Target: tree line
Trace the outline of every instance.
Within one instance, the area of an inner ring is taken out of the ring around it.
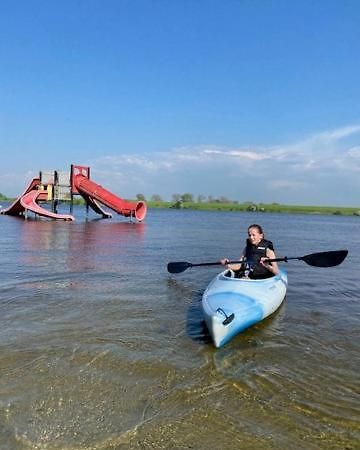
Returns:
[[[177,194],[172,194],[172,203],[180,203],[178,202],[186,203],[224,203],[235,204],[239,202],[233,201],[224,196],[216,197],[210,195],[208,196],[202,195],[200,194],[196,196],[190,193],[179,194],[175,193]],[[162,202],[164,201],[161,195],[157,194],[153,194],[148,200],[154,202]],[[138,201],[147,201],[146,197],[140,193],[135,196]]]
[[[172,195],[172,202],[175,203],[222,203],[235,204],[239,202],[233,201],[224,196],[216,197],[209,195],[210,196],[200,195],[195,196],[191,193],[187,193],[181,194],[176,193]],[[163,202],[165,201],[161,195],[157,194],[153,194],[148,200],[154,202]],[[141,193],[136,195],[136,199],[139,201],[147,201],[145,195]],[[0,192],[0,200],[4,201],[8,201],[13,200]],[[79,203],[82,203],[82,199],[78,199]],[[76,200],[73,201],[76,203]]]

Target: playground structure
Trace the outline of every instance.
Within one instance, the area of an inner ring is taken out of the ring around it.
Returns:
[[[28,211],[31,211],[37,215],[49,218],[64,220],[76,220],[72,214],[73,210],[73,200],[75,195],[80,195],[85,200],[87,209],[92,208],[96,213],[101,214],[103,218],[111,218],[112,214],[104,210],[102,206],[103,205],[120,214],[131,219],[134,218],[138,221],[143,221],[146,215],[147,209],[146,203],[142,201],[134,202],[127,201],[110,192],[90,179],[90,168],[86,166],[75,165],[71,165],[70,173],[57,171],[49,172],[40,172],[39,177],[35,177],[29,184],[24,192],[7,208],[0,211],[1,214],[16,215],[24,215],[26,219]],[[70,201],[70,214],[58,214],[58,208],[59,202]],[[51,202],[51,210],[43,208],[40,204],[42,202]]]

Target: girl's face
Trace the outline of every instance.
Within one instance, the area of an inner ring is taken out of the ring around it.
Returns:
[[[263,234],[259,232],[257,228],[253,227],[248,230],[248,238],[252,245],[258,245],[263,238]]]

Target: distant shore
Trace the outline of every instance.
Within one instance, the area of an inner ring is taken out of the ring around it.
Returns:
[[[243,203],[233,202],[183,202],[157,201],[145,200],[148,208],[171,209],[183,209],[209,211],[238,212],[251,212],[274,213],[304,214],[323,215],[360,216],[360,207],[319,206],[291,205],[286,205],[275,203],[268,204],[264,203],[260,203],[256,204],[247,202]],[[12,203],[15,199],[1,197],[0,201],[4,203]],[[74,204],[81,205],[85,203],[83,199],[75,199]],[[137,200],[131,199],[127,201],[136,202]]]
[[[333,215],[360,216],[360,206],[358,207],[311,206],[293,205],[284,205],[275,203],[269,204],[261,203],[257,204],[241,203],[224,203],[216,202],[212,203],[204,202],[187,202],[179,203],[160,201],[146,201],[148,208],[164,208],[183,209],[215,211],[253,212],[274,213],[308,214],[329,215]]]

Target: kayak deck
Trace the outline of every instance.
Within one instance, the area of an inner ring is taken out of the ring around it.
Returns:
[[[279,275],[270,278],[258,280],[254,280],[243,278],[233,278],[229,276],[230,271],[226,270],[215,277],[210,283],[203,295],[202,301],[202,305],[205,321],[216,347],[220,347],[226,343],[239,333],[247,328],[264,319],[278,309],[285,297],[287,286],[287,276],[285,271],[281,270]]]

